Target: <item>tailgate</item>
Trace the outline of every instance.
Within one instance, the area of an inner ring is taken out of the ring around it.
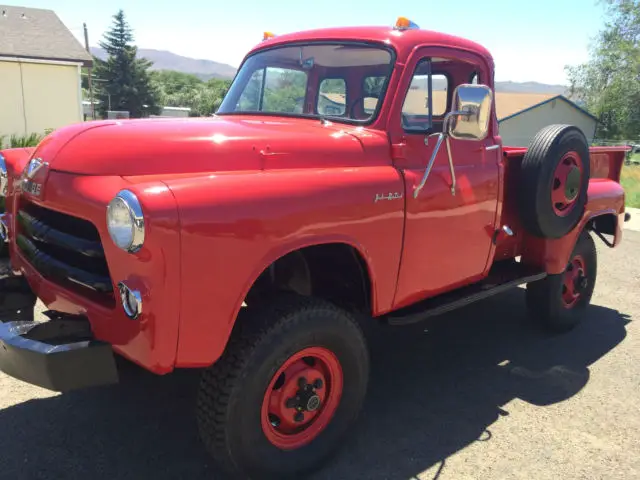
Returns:
[[[627,146],[613,146],[609,147],[590,147],[590,178],[595,179],[609,179],[619,183],[623,164],[626,154],[631,148]]]

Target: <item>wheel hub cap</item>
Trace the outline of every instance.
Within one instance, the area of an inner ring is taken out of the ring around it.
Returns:
[[[579,169],[574,166],[569,172],[567,176],[565,191],[565,195],[568,201],[573,201],[578,195],[579,190],[581,174]]]
[[[321,403],[320,397],[319,396],[314,394],[310,397],[308,401],[307,400],[306,410],[311,412],[316,410],[320,407]]]
[[[578,303],[589,284],[586,274],[586,269],[584,259],[580,256],[576,256],[568,264],[563,277],[562,296],[563,301],[566,308],[572,308]]]
[[[278,448],[288,450],[299,448],[311,442],[322,432],[334,415],[342,395],[343,383],[343,375],[340,363],[332,352],[322,347],[309,347],[297,353],[284,362],[272,379],[265,393],[261,412],[263,432],[269,441]]]
[[[553,208],[555,214],[561,217],[567,216],[574,208],[578,202],[581,186],[583,173],[582,160],[578,153],[571,151],[564,155],[557,166],[554,173],[551,194],[551,201]]]

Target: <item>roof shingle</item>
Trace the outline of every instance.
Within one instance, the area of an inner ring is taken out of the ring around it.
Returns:
[[[87,67],[93,61],[91,56],[52,10],[39,9],[0,5],[0,56],[4,56],[45,60],[72,61],[81,62]]]

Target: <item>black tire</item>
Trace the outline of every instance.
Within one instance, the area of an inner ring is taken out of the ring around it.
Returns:
[[[13,276],[10,271],[11,266],[7,263],[2,266],[4,270],[2,273],[5,277],[0,279],[0,322],[23,321],[32,321],[34,317],[34,308],[37,301],[37,298],[24,278],[20,276]]]
[[[597,275],[597,253],[593,239],[587,231],[583,231],[579,237],[572,253],[570,261],[564,273],[560,274],[549,275],[542,280],[527,284],[526,299],[528,308],[534,318],[542,325],[549,330],[557,332],[566,332],[577,326],[584,317],[584,313],[590,302],[595,286]],[[584,264],[584,276],[587,282],[577,289],[580,294],[575,304],[568,306],[563,297],[565,275],[574,267],[572,261],[580,256]]]
[[[569,125],[551,125],[540,130],[533,139],[522,161],[519,187],[519,209],[524,228],[533,235],[544,238],[560,238],[575,228],[582,217],[587,199],[587,191],[590,174],[589,149],[586,137],[579,128]],[[572,162],[564,156],[571,152],[575,152],[575,158],[579,160],[582,171],[579,180],[576,176],[566,184],[566,191],[575,196],[571,208],[565,206],[566,210],[558,212],[564,204],[552,201],[553,190],[559,188],[555,173],[561,161]]]
[[[369,372],[369,355],[363,334],[356,322],[348,313],[325,301],[285,293],[271,303],[253,311],[247,308],[245,318],[239,318],[237,328],[220,360],[203,372],[197,403],[197,417],[200,436],[218,464],[234,476],[245,478],[272,478],[299,477],[303,473],[316,469],[339,447],[344,436],[352,427],[361,409],[367,388]],[[270,382],[281,366],[295,353],[312,346],[325,348],[331,351],[340,362],[344,378],[344,388],[336,411],[326,428],[308,444],[293,450],[282,450],[269,441],[263,430],[261,406]]]

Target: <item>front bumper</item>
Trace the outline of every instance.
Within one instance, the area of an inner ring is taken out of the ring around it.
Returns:
[[[0,370],[15,378],[50,390],[62,392],[87,387],[117,383],[119,378],[111,345],[93,340],[89,323],[86,318],[47,311],[50,320],[43,322],[20,321],[5,323],[0,322]]]

